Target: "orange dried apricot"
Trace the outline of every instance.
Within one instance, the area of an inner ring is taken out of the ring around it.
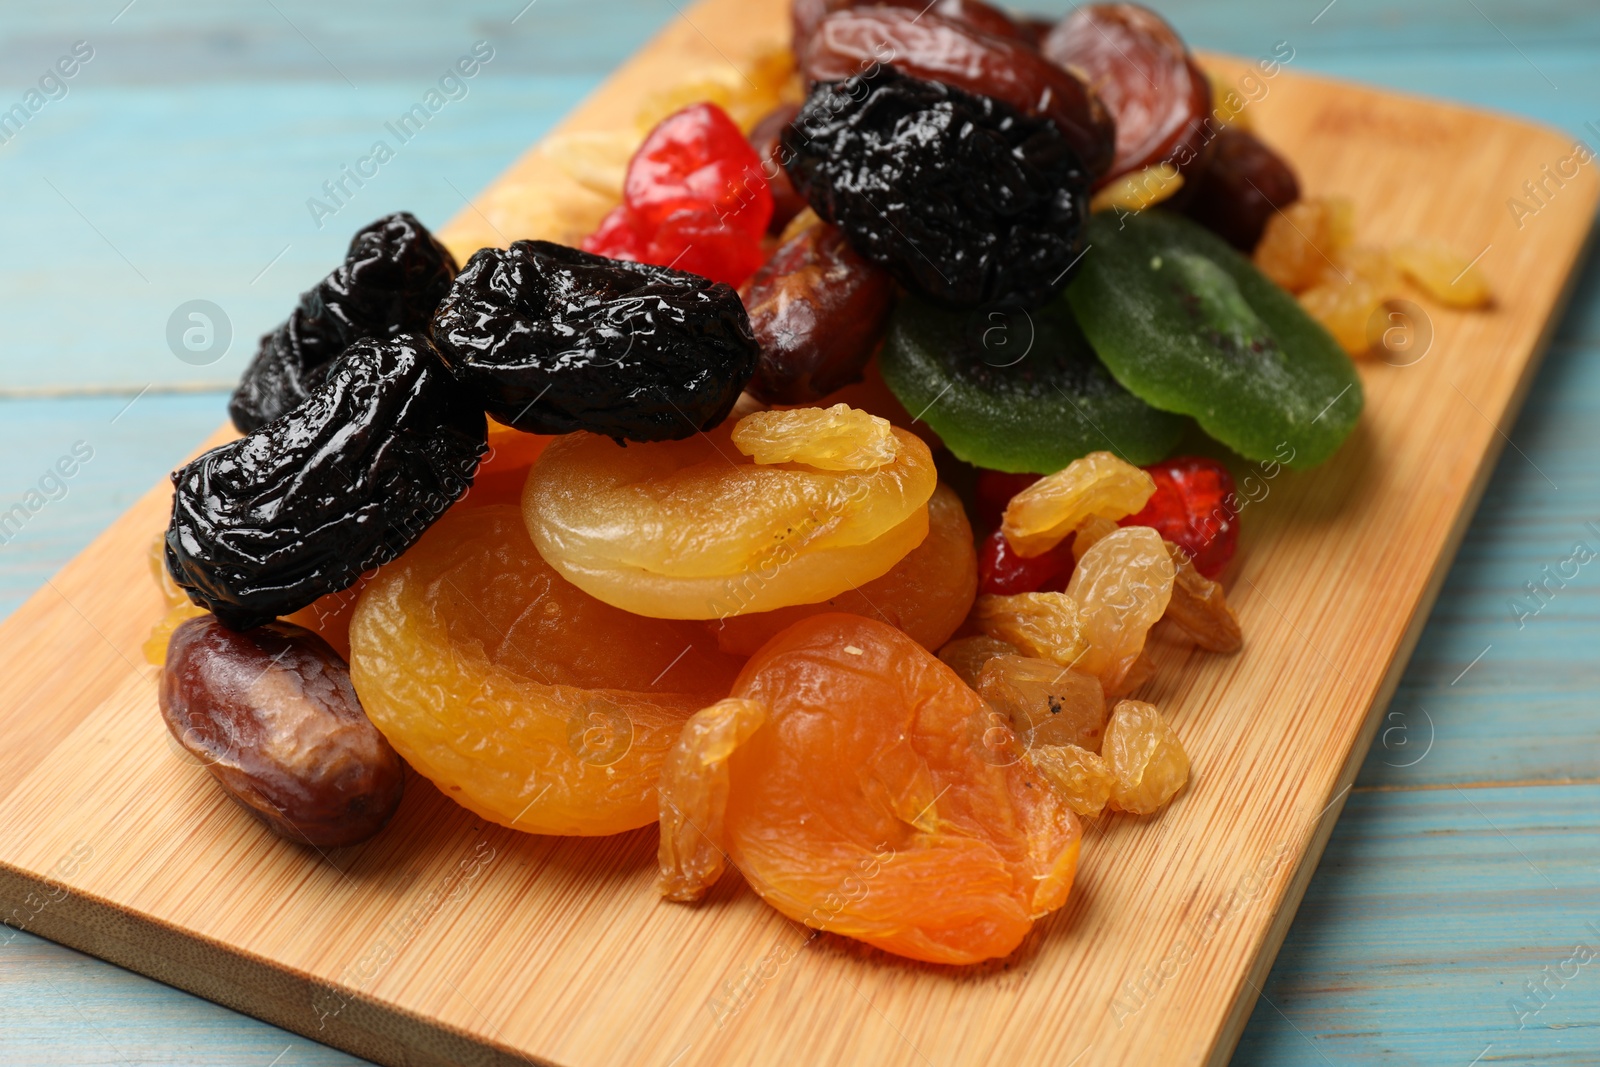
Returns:
[[[526,433],[490,420],[488,437],[489,451],[480,461],[472,486],[456,507],[474,507],[492,504],[520,504],[530,467],[555,437]]]
[[[1004,956],[1016,948],[1035,920],[1066,902],[1076,865],[1082,827],[1064,799],[1024,760],[995,761],[973,739],[972,727],[993,713],[951,670],[901,632],[874,620],[834,613],[802,620],[770,643],[745,667],[732,694],[759,707],[715,705],[692,719],[662,778],[662,811],[675,841],[663,845],[662,887],[679,899],[699,895],[714,876],[704,848],[721,849],[764,900],[792,919],[916,959],[957,964]],[[678,838],[693,831],[706,832],[704,844]],[[716,802],[726,769],[726,801]]]
[[[977,585],[977,564],[971,528],[961,501],[950,488],[941,484],[929,500],[929,533],[925,540],[881,577],[817,604],[795,605],[770,611],[736,616],[711,623],[722,651],[743,656],[752,655],[762,644],[798,620],[825,612],[845,612],[879,619],[903,631],[928,650],[939,649],[961,625],[973,603]]]
[[[748,419],[762,419],[762,437],[772,437],[787,419],[801,425],[815,417],[802,410],[758,413],[684,440],[620,446],[605,437],[580,432],[553,441],[534,465],[522,500],[526,524],[542,556],[567,579],[598,599],[643,616],[680,619],[711,619],[823,601],[885,575],[927,536],[929,521],[927,503],[938,481],[930,450],[911,433],[890,427],[895,452],[889,462],[864,470],[826,470],[797,461],[762,465],[739,451],[732,437]],[[868,421],[860,432],[877,436],[877,425]]]
[[[1091,515],[1114,520],[1139,512],[1155,492],[1155,483],[1150,474],[1105,451],[1087,454],[1018,492],[1006,507],[1000,528],[1017,555],[1026,558],[1044,554],[1074,532]]]
[[[1177,736],[1152,704],[1124,699],[1116,705],[1108,722],[1103,748],[1103,758],[1116,779],[1109,803],[1115,809],[1138,814],[1150,814],[1165,805],[1189,780],[1190,763]]]
[[[351,628],[351,676],[369,717],[408,763],[461,805],[501,825],[532,832],[583,835],[609,834],[648,824],[657,818],[656,784],[665,757],[691,713],[728,693],[740,662],[719,652],[702,625],[636,617],[592,598],[563,579],[534,551],[517,508],[489,506],[450,512],[401,558],[377,572],[360,598]]]

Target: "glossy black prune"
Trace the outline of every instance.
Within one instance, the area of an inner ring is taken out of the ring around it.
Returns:
[[[783,138],[790,178],[820,216],[839,225],[859,253],[889,270],[900,282],[946,305],[966,309],[1000,301],[1035,308],[1051,298],[1066,284],[1083,248],[1090,180],[1079,156],[1051,120],[1026,116],[1008,104],[937,83],[916,79],[885,66],[840,82],[818,85]]]
[[[759,349],[740,298],[730,286],[669,268],[610,259],[545,241],[517,241],[509,249],[485,248],[473,255],[440,306],[432,328],[441,355],[472,398],[499,421],[529,433],[556,434],[585,430],[622,440],[649,441],[680,439],[711,428],[725,419],[757,366]]]
[[[231,628],[246,629],[307,606],[321,596],[350,587],[363,572],[394,559],[419,538],[472,483],[479,458],[487,449],[487,424],[482,410],[465,397],[425,337],[405,335],[385,340],[363,339],[350,346],[302,403],[290,413],[240,439],[206,453],[172,475],[176,495],[165,545],[168,571],[189,596]]]
[[[458,271],[454,258],[413,215],[399,211],[369,224],[353,236],[343,263],[304,294],[286,322],[262,337],[258,351],[229,402],[230,417],[241,433],[249,433],[300,404],[339,354],[360,337],[391,338],[407,333],[425,333],[433,313]]]

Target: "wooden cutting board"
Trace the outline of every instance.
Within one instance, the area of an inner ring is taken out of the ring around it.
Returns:
[[[0,627],[0,919],[371,1059],[390,1064],[739,1065],[1219,1064],[1227,1060],[1497,456],[1565,296],[1600,194],[1592,161],[1573,172],[1571,139],[1518,121],[1294,74],[1241,82],[1246,64],[1218,58],[1212,65],[1256,97],[1247,110],[1258,129],[1296,163],[1310,194],[1351,196],[1366,241],[1435,236],[1480,259],[1500,298],[1495,311],[1457,314],[1428,305],[1432,347],[1410,366],[1363,365],[1369,405],[1361,427],[1334,460],[1312,473],[1254,473],[1230,594],[1248,638],[1244,654],[1228,659],[1161,644],[1152,698],[1172,719],[1194,761],[1193,784],[1158,818],[1109,817],[1089,832],[1075,895],[1006,961],[960,971],[919,965],[806,931],[767,908],[731,874],[699,908],[659,904],[652,890],[655,835],[647,830],[600,840],[537,838],[482,823],[415,778],[392,826],[369,845],[320,855],[275,838],[221,795],[205,771],[167,740],[140,645],[161,609],[145,555],[169,508],[169,489],[156,487]],[[575,238],[607,208],[617,146],[647,94],[687,82],[727,83],[784,40],[784,0],[703,0],[624,68],[563,126],[561,152],[531,151],[444,231],[458,253],[524,236]]]

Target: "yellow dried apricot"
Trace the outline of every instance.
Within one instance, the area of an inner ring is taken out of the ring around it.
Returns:
[[[737,740],[762,715],[744,705],[708,707],[690,723],[662,778],[662,812],[693,813],[702,831],[714,825],[721,806],[721,832],[707,835],[764,900],[792,919],[916,959],[955,965],[1004,956],[1016,948],[1035,920],[1066,902],[1076,867],[1082,827],[1066,801],[1024,760],[994,761],[972,739],[972,725],[993,713],[951,670],[897,629],[855,615],[819,615],[799,622],[762,649],[743,671],[731,696],[764,709],[764,719]],[[676,841],[663,845],[662,887],[679,896],[693,896],[709,884],[712,866],[697,840],[680,843],[683,824],[663,822]],[[718,801],[725,769],[726,801]]]
[[[1155,482],[1148,473],[1103,450],[1074,460],[1068,466],[1033,483],[1013,496],[1003,513],[1001,530],[1017,555],[1026,558],[1044,554],[1074,532],[1091,515],[1115,520],[1140,511],[1155,492]]]
[[[939,649],[961,625],[972,606],[977,587],[977,563],[971,528],[961,501],[950,488],[941,484],[928,502],[929,532],[925,540],[895,565],[887,574],[818,604],[796,605],[771,611],[740,615],[710,622],[722,651],[743,656],[752,655],[768,640],[800,619],[826,612],[845,612],[879,619],[898,628],[929,650]]]
[[[1076,668],[1099,678],[1108,696],[1120,696],[1131,688],[1130,673],[1143,650],[1148,631],[1163,616],[1170,601],[1176,570],[1160,534],[1148,527],[1130,525],[1104,537],[1087,550],[1075,569],[1065,594],[1078,604],[1083,650]]]
[[[719,652],[701,624],[641,618],[604,604],[564,580],[535,551],[516,507],[487,506],[450,512],[402,557],[373,576],[360,598],[351,628],[351,676],[370,719],[412,766],[460,804],[499,824],[530,832],[582,835],[608,834],[645,825],[657,819],[657,782],[664,759],[691,714],[727,694],[741,662]]]
[[[1114,707],[1107,727],[1101,756],[1117,780],[1109,801],[1112,808],[1137,814],[1150,814],[1162,807],[1187,783],[1190,771],[1189,761],[1177,736],[1152,704],[1123,699]]]
[[[1408,242],[1395,247],[1391,255],[1402,273],[1432,298],[1450,307],[1476,308],[1488,305],[1493,299],[1489,283],[1477,264],[1439,240]]]
[[[928,502],[938,481],[930,450],[914,434],[891,428],[896,444],[892,461],[869,470],[823,470],[796,463],[761,464],[740,453],[731,439],[736,427],[725,425],[680,441],[620,445],[602,436],[578,432],[553,441],[533,466],[523,498],[524,520],[541,555],[566,579],[601,600],[637,614],[661,618],[709,619],[821,602],[885,575],[924,539],[929,529]],[[786,417],[803,423],[812,416],[790,412],[759,412],[770,432]]]

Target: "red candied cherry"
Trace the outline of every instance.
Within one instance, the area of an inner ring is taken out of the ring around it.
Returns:
[[[661,225],[674,213],[682,208],[707,205],[732,228],[757,241],[765,234],[775,206],[758,154],[729,116],[713,103],[697,103],[668,116],[651,131],[630,161],[624,184],[624,202],[633,212],[643,233]]]
[[[649,241],[640,231],[630,209],[625,205],[620,205],[605,216],[599,227],[582,242],[582,250],[615,259],[637,262],[644,261]]]
[[[1234,479],[1225,466],[1209,458],[1192,456],[1173,457],[1144,468],[1154,479],[1157,489],[1142,511],[1121,520],[1121,526],[1141,525],[1155,528],[1163,538],[1183,548],[1201,574],[1214,579],[1235,555],[1238,532],[1238,510]]]
[[[1024,558],[1016,555],[1000,530],[996,528],[980,545],[978,561],[980,594],[1013,595],[1032,592],[1064,590],[1075,566],[1070,538],[1040,556]]]
[[[700,206],[685,208],[669,215],[655,231],[639,259],[644,262],[669,266],[737,287],[754,273],[763,263],[764,257],[760,242],[723,224],[712,209]]]

